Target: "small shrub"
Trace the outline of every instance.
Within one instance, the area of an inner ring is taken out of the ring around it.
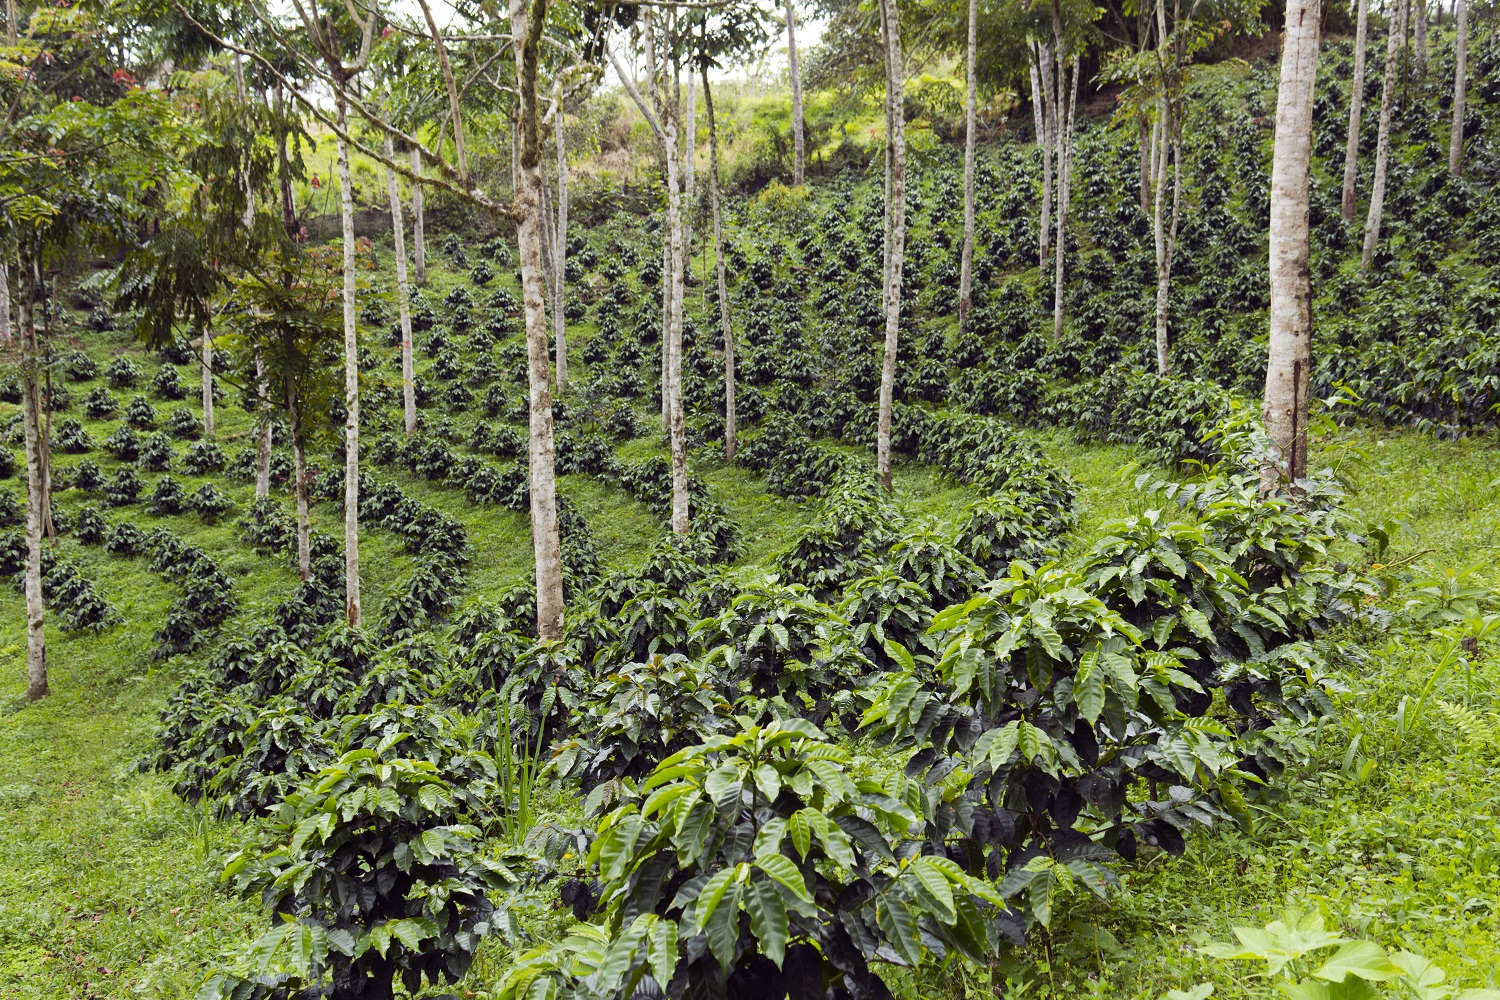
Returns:
[[[132,466],[127,465],[120,468],[114,477],[104,485],[106,506],[114,507],[126,506],[135,503],[144,487],[143,482]]]
[[[143,377],[141,371],[130,359],[123,357],[118,357],[107,366],[104,373],[110,387],[118,389],[133,388],[137,386]]]
[[[165,471],[170,468],[175,455],[171,439],[165,432],[157,432],[146,439],[140,448],[136,463],[145,471]]]
[[[153,516],[166,516],[180,514],[188,502],[187,495],[180,482],[172,476],[163,476],[157,482],[147,501],[147,509]]]
[[[165,431],[175,438],[182,439],[196,439],[202,434],[202,425],[199,418],[190,408],[180,407],[173,410],[164,425]]]
[[[189,389],[188,385],[183,381],[176,367],[170,364],[163,364],[158,370],[153,379],[153,390],[161,398],[169,400],[181,400],[187,396]]]
[[[102,488],[104,484],[103,474],[98,465],[90,459],[84,459],[79,464],[75,472],[73,483],[73,488],[88,492],[96,491]]]
[[[228,461],[222,449],[217,443],[209,441],[199,441],[189,446],[182,459],[182,470],[190,475],[203,476],[224,469]]]
[[[234,970],[211,977],[199,996],[230,999],[267,976],[294,992],[331,982],[339,996],[389,996],[396,975],[410,993],[419,992],[424,981],[456,983],[470,966],[480,938],[490,931],[495,906],[490,896],[517,881],[503,866],[479,854],[474,819],[487,813],[500,788],[491,757],[475,753],[452,734],[456,727],[439,716],[436,737],[413,735],[402,725],[399,737],[361,746],[346,740],[337,763],[307,777],[285,798],[256,842],[230,859],[224,874],[242,896],[260,898],[271,912],[296,911],[298,923],[277,919]],[[305,959],[293,960],[284,944],[290,930],[317,927]],[[341,939],[361,942],[362,948],[339,948]]]
[[[138,555],[145,551],[147,542],[145,533],[132,523],[125,520],[104,531],[103,541],[106,551],[112,554],[130,557]]]
[[[97,508],[92,506],[85,506],[79,510],[77,523],[74,530],[75,537],[81,544],[94,545],[102,543],[109,528],[107,523]]]
[[[78,420],[68,419],[59,422],[52,437],[52,447],[59,452],[69,454],[77,454],[86,453],[94,449],[96,443]]]
[[[126,419],[130,426],[143,430],[148,430],[154,428],[158,414],[155,409],[144,396],[136,395],[128,405],[125,412]]]
[[[90,391],[84,398],[83,403],[84,414],[90,419],[97,420],[107,419],[115,415],[118,411],[119,405],[117,399],[103,387],[99,386]]]
[[[64,358],[63,369],[67,377],[73,381],[89,381],[99,376],[99,364],[83,350],[76,350],[71,352]]]
[[[123,462],[133,462],[138,458],[140,447],[140,441],[134,430],[129,425],[123,424],[104,440],[104,448],[116,458]]]

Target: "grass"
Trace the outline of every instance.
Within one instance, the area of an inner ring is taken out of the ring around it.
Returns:
[[[1420,633],[1377,636],[1347,670],[1345,709],[1312,739],[1308,764],[1279,779],[1251,829],[1223,828],[1194,838],[1185,858],[1154,856],[1122,871],[1123,890],[1108,908],[1078,896],[1062,907],[1052,938],[1028,953],[1030,989],[1059,996],[1155,997],[1209,979],[1222,997],[1260,995],[1237,971],[1207,963],[1192,946],[1228,937],[1236,924],[1264,924],[1287,905],[1319,906],[1342,928],[1425,953],[1462,986],[1495,986],[1500,960],[1500,705],[1500,672],[1491,641],[1470,669],[1441,677],[1422,729],[1395,740],[1400,697],[1425,685],[1439,656],[1433,641]],[[133,764],[151,749],[154,720],[186,664],[152,662],[153,636],[178,590],[139,559],[116,558],[63,537],[59,548],[78,561],[125,620],[103,634],[48,632],[52,696],[36,706],[24,702],[24,607],[18,588],[0,588],[0,995],[2,997],[188,997],[221,954],[242,949],[266,924],[257,909],[218,890],[217,874],[241,832],[175,797],[167,780]],[[1418,574],[1444,566],[1478,566],[1491,584],[1500,558],[1500,450],[1493,439],[1441,441],[1414,433],[1359,428],[1341,436],[1337,460],[1350,490],[1349,509],[1360,523],[1404,522],[1388,561]],[[466,596],[492,596],[531,577],[529,526],[523,514],[468,502],[462,493],[392,469],[378,473],[465,523],[473,549]],[[1144,506],[1126,469],[1139,459],[1131,448],[1078,443],[1065,428],[1034,434],[1078,484],[1080,520],[1069,543],[1076,552],[1100,536],[1106,523]],[[801,506],[769,493],[763,478],[744,468],[705,460],[696,467],[740,528],[744,572],[761,574],[791,544],[806,516]],[[291,590],[296,578],[284,560],[259,557],[237,542],[233,520],[205,526],[194,515],[155,519],[138,506],[108,516],[165,525],[207,551],[232,578],[245,621]],[[660,518],[619,488],[585,476],[565,476],[559,489],[581,511],[611,570],[638,566],[661,533]],[[902,517],[946,524],[977,494],[922,465],[897,467],[894,496]],[[367,526],[361,537],[367,616],[378,621],[384,600],[408,574],[411,560],[391,533]],[[955,996],[987,985],[945,973],[897,981],[902,1000]],[[230,453],[250,443],[249,416],[228,400],[217,409],[221,440]],[[498,940],[484,947],[465,989],[493,981],[510,949]],[[123,332],[89,337],[88,349],[102,361],[134,349]],[[459,278],[435,253],[428,299],[438,301]],[[570,813],[578,804],[555,788],[542,788],[537,802],[544,811]],[[666,453],[650,435],[620,449],[627,459]],[[338,512],[319,504],[313,526],[340,538]],[[215,479],[244,510],[251,488]],[[98,442],[118,422],[83,421]],[[538,928],[562,919],[543,911],[527,918]],[[118,464],[97,451],[91,456],[110,476]],[[189,492],[205,480],[175,473]],[[1346,768],[1344,756],[1356,734],[1361,741]],[[75,495],[63,494],[61,508],[77,511]],[[137,358],[149,380],[157,362]],[[196,384],[196,365],[186,365],[182,376]],[[15,410],[0,403],[0,423]]]
[[[1462,986],[1493,986],[1500,961],[1500,895],[1493,886],[1500,861],[1500,720],[1493,695],[1500,682],[1494,655],[1478,660],[1470,689],[1458,672],[1438,683],[1437,695],[1452,706],[1428,712],[1425,727],[1396,746],[1394,720],[1399,696],[1423,684],[1434,663],[1434,646],[1419,637],[1395,636],[1350,674],[1346,710],[1314,739],[1310,765],[1284,777],[1251,831],[1225,828],[1196,837],[1184,859],[1155,856],[1123,872],[1124,890],[1107,909],[1081,899],[1064,909],[1049,948],[1035,950],[1032,980],[1062,996],[1150,997],[1211,978],[1223,996],[1249,995],[1225,966],[1210,967],[1191,946],[1229,935],[1232,924],[1265,923],[1286,905],[1321,905],[1337,925],[1434,957]],[[139,560],[120,559],[64,541],[126,620],[102,635],[49,633],[53,696],[36,706],[23,702],[24,646],[0,648],[0,892],[0,995],[8,997],[187,996],[220,953],[243,946],[264,924],[256,910],[216,889],[216,874],[238,831],[176,798],[162,776],[137,771],[132,762],[150,749],[152,724],[182,665],[151,662],[152,636],[176,590]],[[1405,519],[1411,530],[1390,558],[1420,565],[1495,564],[1500,490],[1491,485],[1497,457],[1494,441],[1441,442],[1415,434],[1358,430],[1348,437],[1366,456],[1347,468],[1352,510],[1363,520]],[[529,554],[525,522],[512,512],[467,506],[455,492],[402,476],[402,488],[464,519],[476,547],[468,593],[483,594],[526,578]],[[707,467],[704,475],[743,529],[746,567],[762,566],[789,542],[802,515],[795,505],[767,494],[761,479],[738,467]],[[1083,514],[1075,544],[1087,544],[1103,522],[1140,506],[1130,484],[1117,473],[1133,457],[1127,449],[1081,445],[1054,431],[1043,442],[1079,483]],[[613,487],[571,476],[562,485],[597,533],[612,567],[636,564],[660,529],[648,511]],[[294,583],[287,566],[235,547],[230,524],[205,526],[183,516],[166,520],[222,563],[246,608],[272,599]],[[898,469],[897,500],[907,516],[947,521],[968,495],[924,467]],[[363,543],[370,587],[401,578],[399,546],[377,529]],[[24,610],[18,591],[0,594],[0,623],[9,637],[24,635]],[[907,984],[914,993],[951,995],[960,984],[922,979]],[[503,947],[486,950],[474,974],[479,981],[497,971]],[[1353,767],[1341,765],[1354,732],[1363,734]]]

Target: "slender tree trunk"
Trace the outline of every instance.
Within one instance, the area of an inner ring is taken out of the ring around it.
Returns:
[[[425,255],[423,184],[414,182],[412,188],[413,231],[415,282],[420,287],[425,287],[427,280],[427,273]],[[422,162],[419,150],[413,147],[410,152],[411,169],[419,179],[422,175]]]
[[[729,309],[720,201],[719,159],[715,115],[706,66],[702,69],[704,97],[708,121],[710,154],[710,189],[720,326],[724,347],[725,400],[725,462],[734,461],[737,445],[735,398],[735,346]]]
[[[20,334],[23,363],[23,426],[27,479],[27,498],[25,536],[27,550],[24,583],[27,618],[27,657],[28,699],[35,701],[49,694],[44,629],[44,603],[42,589],[42,545],[47,509],[50,503],[44,466],[41,387],[39,375],[42,363],[35,325],[35,279],[30,257],[23,249],[18,270],[20,282]]]
[[[257,435],[257,465],[255,489],[255,498],[268,497],[272,446],[272,425],[263,363],[258,357],[255,363],[257,384],[256,388],[260,419],[260,424]]]
[[[1157,0],[1156,7],[1158,42],[1158,62],[1163,72],[1158,108],[1158,116],[1153,143],[1155,173],[1153,223],[1153,232],[1157,269],[1155,332],[1158,372],[1159,376],[1166,376],[1170,369],[1170,349],[1168,323],[1168,309],[1170,285],[1170,270],[1165,217],[1165,198],[1167,186],[1168,147],[1167,138],[1172,130],[1172,109],[1168,93],[1172,82],[1166,75],[1168,40],[1165,24],[1165,0]]]
[[[891,426],[900,319],[905,230],[905,193],[906,177],[903,87],[904,73],[899,32],[899,13],[893,0],[880,0],[881,24],[885,51],[887,138],[887,234],[885,286],[885,339],[879,407],[877,449],[877,472],[881,485],[889,492],[892,488]]]
[[[1143,214],[1151,214],[1154,200],[1153,183],[1155,170],[1153,146],[1154,138],[1149,117],[1143,112],[1138,117],[1138,140],[1140,147],[1140,166],[1139,189],[1140,207]]]
[[[557,299],[558,284],[555,266],[555,243],[553,236],[552,212],[550,186],[547,182],[544,169],[543,180],[541,215],[541,227],[543,276],[548,308],[553,314],[562,306]]]
[[[555,344],[557,389],[560,396],[566,392],[568,373],[565,303],[566,275],[565,270],[568,221],[568,177],[563,110],[559,102],[554,125],[557,154],[557,229],[554,245],[554,277],[555,287],[553,317],[553,333]]]
[[[1164,133],[1163,151],[1158,178],[1158,192],[1156,200],[1156,227],[1158,231],[1158,281],[1156,307],[1156,332],[1159,375],[1165,376],[1170,373],[1170,340],[1168,327],[1171,279],[1179,226],[1182,198],[1182,170],[1181,123],[1170,104],[1165,111],[1170,117]],[[1161,192],[1167,185],[1167,169],[1169,152],[1173,169],[1171,223],[1164,223],[1162,208],[1163,198]]]
[[[1370,268],[1379,239],[1390,152],[1390,134],[1401,47],[1404,41],[1405,29],[1406,0],[1396,0],[1395,15],[1389,27],[1387,51],[1383,80],[1379,130],[1371,195],[1365,228],[1362,258],[1362,268]]]
[[[1167,252],[1166,247],[1165,204],[1167,167],[1169,158],[1163,134],[1167,130],[1165,101],[1161,101],[1160,117],[1156,124],[1153,145],[1160,152],[1154,159],[1156,172],[1153,213],[1153,231],[1157,269],[1157,280],[1155,322],[1155,333],[1158,374],[1163,377],[1170,373],[1170,357],[1168,321],[1169,272],[1166,267]]]
[[[670,330],[672,319],[672,297],[673,293],[670,213],[668,211],[663,230],[663,240],[661,289],[662,305],[661,359],[660,385],[661,389],[661,411],[663,432],[670,435],[670,402],[668,393],[670,358]],[[664,187],[666,179],[666,167],[663,171]]]
[[[1455,177],[1462,176],[1468,40],[1468,27],[1467,0],[1455,0],[1456,29],[1455,44],[1455,72],[1450,135],[1449,166],[1450,173]]]
[[[1274,463],[1262,469],[1262,489],[1272,490],[1283,477],[1295,480],[1306,475],[1312,323],[1309,257],[1309,186],[1313,110],[1319,42],[1320,12],[1317,0],[1287,0],[1271,181],[1269,240],[1270,318],[1268,364],[1263,412],[1265,427],[1278,452]]]
[[[673,533],[684,534],[689,530],[689,505],[686,434],[681,378],[683,322],[683,300],[685,296],[685,242],[678,158],[677,103],[675,99],[664,104],[665,155],[668,169],[667,182],[668,203],[667,207],[671,289],[668,332],[667,375],[664,393],[668,400],[669,437],[672,466],[673,494],[671,525]],[[674,89],[676,85],[676,74],[674,70]]]
[[[695,77],[690,64],[687,76],[687,93],[684,108],[685,119],[683,145],[684,191],[689,202],[688,209],[690,216],[694,211],[692,201],[696,195],[696,118]]]
[[[346,618],[351,627],[361,624],[359,544],[359,379],[356,315],[356,271],[354,213],[348,142],[341,138],[337,141],[337,166],[340,186],[343,247],[343,305],[346,421],[345,426],[345,500]],[[347,99],[341,86],[336,94],[338,122],[342,135],[347,123]]]
[[[294,463],[294,493],[296,505],[296,537],[297,565],[300,579],[307,580],[311,575],[310,540],[307,489],[307,470],[304,435],[297,391],[294,382],[289,376],[286,380],[286,402],[290,421]]]
[[[1039,268],[1045,269],[1050,249],[1051,227],[1050,214],[1052,197],[1053,119],[1050,88],[1042,82],[1051,75],[1050,49],[1045,44],[1033,42],[1033,61],[1031,67],[1031,86],[1038,147],[1042,170],[1042,188],[1039,221]]]
[[[10,267],[8,263],[0,262],[0,343],[9,343],[12,339],[11,311],[12,307],[9,283],[9,275]]]
[[[511,132],[512,138],[511,175],[513,196],[520,190],[521,182],[520,172],[521,154],[521,135],[519,123],[513,122]]]
[[[960,258],[959,318],[961,329],[965,326],[972,304],[973,261],[975,230],[975,174],[977,118],[977,54],[978,0],[968,0],[968,28],[966,60],[965,146],[964,175],[964,208],[963,239]]]
[[[258,419],[257,436],[257,458],[254,496],[258,499],[269,495],[272,448],[272,418],[269,386],[266,379],[263,358],[255,357],[255,386]],[[301,227],[296,212],[291,182],[290,165],[287,149],[287,134],[282,130],[276,137],[278,156],[278,180],[283,228],[288,240],[300,243]],[[284,94],[278,82],[275,91],[275,107],[279,114],[284,109]],[[291,280],[289,274],[284,280],[289,285]]]
[[[1064,87],[1066,71],[1060,60],[1058,72],[1059,96],[1058,104],[1059,122],[1057,186],[1058,196],[1056,245],[1054,253],[1054,339],[1061,339],[1064,330],[1065,310],[1064,299],[1066,244],[1066,227],[1070,204],[1070,188],[1075,110],[1079,83],[1079,64],[1075,58],[1072,65],[1071,89]]]
[[[792,95],[792,126],[794,150],[794,165],[793,186],[802,186],[805,181],[805,119],[799,65],[799,58],[795,32],[796,14],[793,0],[785,0],[786,23],[790,80]]]
[[[201,393],[203,416],[204,437],[212,439],[215,435],[214,394],[213,390],[214,382],[214,369],[213,338],[209,328],[206,324],[201,335]]]
[[[39,409],[40,416],[39,453],[41,469],[42,493],[42,526],[44,539],[55,540],[58,533],[51,506],[50,444],[52,423],[51,399],[53,395],[50,368],[52,336],[51,320],[53,311],[44,307],[44,317],[45,349],[39,345],[42,379],[38,388],[43,391]],[[54,280],[51,290],[47,285],[44,275],[38,266],[33,301],[49,302],[53,297],[56,285]]]
[[[530,483],[532,535],[536,568],[538,637],[547,640],[560,639],[564,623],[562,568],[557,512],[552,405],[550,388],[547,321],[544,305],[541,233],[543,180],[541,168],[542,145],[536,86],[541,31],[546,17],[547,0],[534,0],[529,9],[526,0],[510,0],[509,11],[518,76],[519,101],[517,128],[521,138],[516,198],[519,252],[528,354]]]
[[[401,337],[401,358],[403,389],[404,429],[408,437],[417,431],[417,409],[415,397],[410,296],[405,246],[405,224],[396,172],[387,169],[388,190],[393,230],[393,244],[397,284],[397,296]],[[394,160],[394,148],[392,140],[388,135],[385,140],[385,152],[388,159]],[[420,185],[414,185],[414,196],[420,189]]]
[[[1428,53],[1427,37],[1428,31],[1428,13],[1426,0],[1410,0],[1414,5],[1414,28],[1413,35],[1415,71],[1418,80],[1425,79],[1427,67]]]
[[[1353,75],[1351,83],[1350,109],[1343,177],[1341,214],[1346,223],[1354,223],[1357,211],[1357,166],[1360,140],[1363,97],[1365,82],[1369,0],[1358,0]]]

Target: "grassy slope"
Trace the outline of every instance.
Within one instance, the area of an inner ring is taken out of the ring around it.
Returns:
[[[1438,683],[1440,697],[1469,701],[1481,718],[1464,736],[1440,710],[1428,713],[1428,727],[1395,745],[1393,720],[1400,697],[1425,683],[1437,659],[1430,643],[1412,641],[1373,657],[1350,679],[1349,713],[1318,737],[1314,766],[1279,783],[1285,797],[1264,812],[1255,831],[1222,830],[1196,840],[1185,859],[1151,858],[1125,875],[1125,893],[1108,911],[1083,900],[1067,912],[1052,947],[1036,949],[1036,983],[1064,996],[1154,997],[1211,973],[1188,949],[1205,938],[1225,938],[1232,923],[1264,922],[1289,901],[1320,902],[1339,923],[1438,958],[1465,986],[1491,985],[1500,959],[1500,893],[1492,885],[1500,857],[1500,809],[1494,765],[1500,756],[1494,658]],[[24,611],[18,591],[0,587],[0,901],[0,997],[185,996],[219,952],[239,947],[265,925],[253,906],[233,902],[214,888],[216,872],[237,833],[178,800],[162,777],[137,773],[131,762],[150,749],[152,721],[175,681],[177,666],[150,663],[151,638],[177,591],[141,561],[119,559],[63,540],[127,621],[102,635],[48,633],[54,696],[36,707],[24,703]],[[1417,435],[1360,431],[1351,438],[1368,457],[1351,465],[1352,506],[1369,522],[1404,516],[1414,528],[1394,556],[1436,566],[1496,565],[1500,542],[1500,492],[1489,485],[1500,466],[1493,441],[1441,442]],[[458,492],[384,469],[410,494],[462,518],[476,549],[467,593],[488,594],[530,575],[525,518],[499,508],[469,506]],[[1134,458],[1131,449],[1078,444],[1061,431],[1038,435],[1081,486],[1077,546],[1087,545],[1107,520],[1141,508],[1141,502],[1119,470]],[[762,568],[794,535],[801,513],[746,469],[709,466],[700,470],[741,528],[747,568]],[[562,486],[595,531],[612,568],[638,563],[662,528],[657,518],[618,489],[585,477],[565,477]],[[190,517],[165,519],[230,572],[245,612],[291,589],[288,568],[237,547],[228,524],[205,529]],[[970,494],[920,466],[897,469],[897,497],[909,516],[946,520]],[[405,578],[408,561],[388,534],[372,530],[362,541],[371,616],[377,618],[384,590]],[[231,453],[244,443],[249,425],[233,403],[220,409],[221,435]],[[1351,732],[1362,732],[1360,751],[1375,763],[1366,777],[1339,773]],[[941,976],[908,985],[902,996],[950,996],[967,985]],[[434,249],[429,300],[437,303],[457,279]],[[116,335],[89,341],[101,359],[125,349]],[[159,522],[138,507],[110,515],[150,527]],[[498,949],[488,949],[475,969],[478,976],[495,969]],[[661,452],[655,442],[637,441],[629,457]],[[1219,996],[1245,995],[1220,972]],[[243,506],[250,490],[218,481]],[[321,529],[338,534],[326,511],[314,511]],[[100,441],[115,422],[86,424]],[[116,466],[94,453],[108,475]],[[179,476],[191,491],[201,480]],[[15,409],[0,403],[0,421]]]
[[[216,952],[243,942],[262,924],[255,911],[214,891],[215,867],[234,842],[234,828],[212,822],[174,797],[161,776],[138,774],[129,763],[149,748],[152,718],[173,683],[173,670],[150,665],[151,632],[176,594],[142,563],[82,550],[89,570],[128,621],[102,636],[50,633],[54,697],[36,707],[22,701],[23,645],[0,649],[0,831],[0,992],[7,997],[186,996]],[[1285,800],[1267,810],[1253,833],[1225,830],[1200,839],[1184,859],[1154,858],[1128,874],[1122,900],[1106,912],[1083,902],[1068,915],[1073,925],[1055,942],[1052,981],[1060,995],[1152,996],[1207,974],[1184,946],[1227,933],[1231,922],[1264,921],[1290,900],[1321,901],[1341,921],[1439,959],[1468,985],[1490,985],[1500,927],[1495,909],[1500,803],[1493,766],[1500,749],[1500,721],[1469,752],[1455,753],[1455,731],[1435,712],[1428,729],[1392,748],[1394,705],[1431,670],[1433,651],[1417,644],[1374,658],[1356,679],[1348,722],[1332,724],[1317,745],[1327,767],[1288,777]],[[1498,458],[1491,441],[1444,443],[1410,434],[1354,436],[1371,457],[1353,469],[1354,507],[1372,520],[1403,514],[1414,527],[1405,552],[1429,549],[1433,564],[1496,563],[1500,500],[1489,486]],[[1115,472],[1129,456],[1124,450],[1077,446],[1055,435],[1047,443],[1083,485],[1085,540],[1106,519],[1132,506],[1132,494]],[[707,478],[729,500],[757,558],[781,545],[796,512],[740,469],[722,469]],[[647,515],[598,484],[570,484],[589,508],[611,562],[628,563],[644,551],[638,534],[656,529]],[[183,517],[172,525],[220,558],[246,605],[291,586],[288,571],[233,551],[227,528],[200,529]],[[476,560],[471,592],[516,579],[522,574],[525,546],[487,510],[463,516],[489,559]],[[959,493],[917,468],[900,477],[909,511],[942,518]],[[1367,781],[1338,773],[1349,726],[1364,727],[1362,747],[1377,763]],[[0,621],[7,637],[24,635],[20,595],[9,589],[0,598]],[[1494,666],[1483,660],[1473,680],[1473,704],[1493,715]],[[1465,698],[1464,679],[1454,675],[1438,685],[1443,697]],[[452,504],[445,491],[403,482],[416,496]],[[1079,932],[1096,920],[1110,935]]]

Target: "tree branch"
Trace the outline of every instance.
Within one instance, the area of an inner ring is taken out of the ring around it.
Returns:
[[[665,131],[653,113],[648,107],[632,78],[624,69],[612,47],[607,49],[612,64],[631,98],[653,131],[659,142],[665,144],[666,140]]]

